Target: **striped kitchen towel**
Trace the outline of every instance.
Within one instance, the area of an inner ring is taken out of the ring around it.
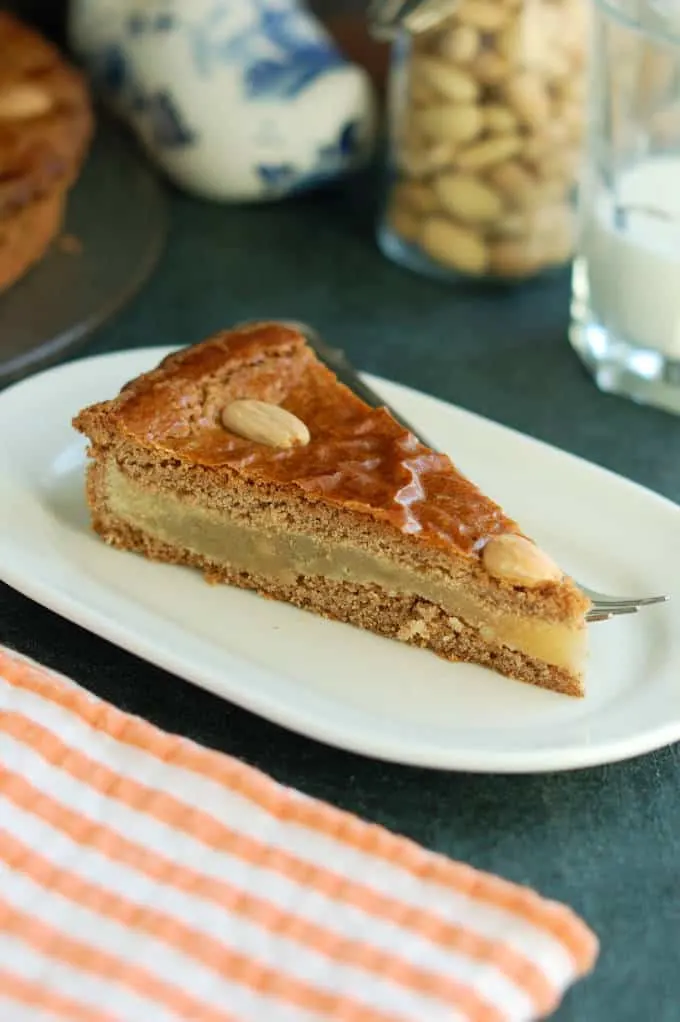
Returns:
[[[597,939],[572,911],[532,891],[429,852],[409,841],[278,784],[240,762],[164,732],[101,701],[63,677],[0,647],[0,1021],[5,1022],[235,1022],[306,1022],[327,1019],[361,1022],[502,1022],[540,1018],[555,1008],[566,988],[594,966]]]

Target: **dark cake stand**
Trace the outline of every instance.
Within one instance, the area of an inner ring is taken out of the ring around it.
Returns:
[[[80,177],[70,193],[66,221],[61,238],[53,243],[47,257],[0,297],[0,386],[59,360],[85,342],[91,333],[133,297],[153,271],[163,248],[166,234],[166,204],[162,184],[130,135],[108,117],[100,114],[96,136],[88,159]]]

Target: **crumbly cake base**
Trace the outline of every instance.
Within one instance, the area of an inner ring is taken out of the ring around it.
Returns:
[[[516,680],[578,698],[584,694],[579,680],[567,671],[503,646],[492,645],[480,637],[477,631],[457,619],[452,619],[440,606],[415,596],[390,595],[379,586],[332,581],[319,576],[299,576],[294,584],[282,584],[263,576],[231,569],[188,551],[170,546],[115,518],[100,507],[94,512],[92,524],[95,530],[109,545],[141,554],[152,560],[200,569],[209,583],[224,583],[257,592],[261,596],[286,602],[326,618],[352,624],[368,631],[418,647],[427,648],[446,660],[477,663]]]

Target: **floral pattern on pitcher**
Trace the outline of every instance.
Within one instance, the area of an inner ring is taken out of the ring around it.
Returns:
[[[375,102],[366,72],[347,62],[321,26],[294,0],[118,0],[114,9],[110,0],[75,0],[71,21],[72,42],[111,104],[131,125],[156,160],[179,185],[207,197],[228,200],[269,199],[313,187],[360,167],[369,157],[375,135]]]

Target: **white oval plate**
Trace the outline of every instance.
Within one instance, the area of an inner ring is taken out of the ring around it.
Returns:
[[[593,625],[586,699],[574,700],[515,682],[473,665],[447,663],[430,654],[233,588],[208,586],[197,572],[109,549],[89,529],[83,494],[85,443],[69,423],[82,406],[114,395],[122,384],[156,364],[168,350],[155,348],[97,357],[67,364],[24,381],[0,395],[0,577],[10,585],[58,613],[146,659],[286,727],[349,750],[404,763],[475,771],[522,772],[564,769],[615,761],[648,751],[680,738],[680,508],[659,496],[595,466],[484,419],[396,384],[373,379],[376,388],[509,512],[577,578],[599,590],[621,594],[670,593],[675,601],[626,619]]]

